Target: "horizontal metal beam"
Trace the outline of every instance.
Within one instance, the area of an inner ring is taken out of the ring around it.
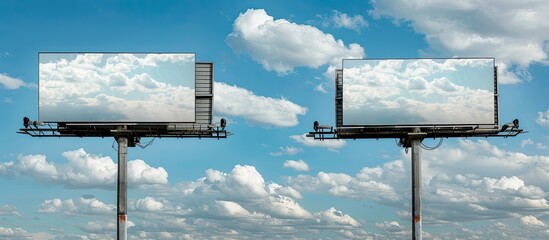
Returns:
[[[176,131],[159,131],[133,130],[126,130],[126,134],[129,136],[144,138],[148,137],[165,138],[226,138],[232,134],[224,130],[212,129],[214,130]],[[64,137],[102,137],[100,138],[109,137],[114,137],[120,134],[119,133],[105,130],[69,130],[71,131],[43,128],[22,128],[17,133],[29,135],[33,137],[55,137],[59,138]]]
[[[393,138],[397,138],[397,139],[409,137],[411,132],[411,129],[378,129],[363,129],[359,128],[347,129],[338,128],[333,131],[321,131],[309,132],[307,136],[318,140],[331,139],[372,139]],[[443,138],[466,137],[464,138],[473,137],[513,137],[526,132],[521,129],[511,129],[504,131],[497,129],[427,129],[422,129],[421,138]]]

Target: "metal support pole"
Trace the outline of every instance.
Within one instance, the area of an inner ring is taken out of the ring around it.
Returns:
[[[117,198],[117,240],[126,240],[127,238],[127,180],[127,157],[128,137],[117,137],[118,147],[118,175]]]
[[[410,139],[411,143],[412,153],[412,199],[413,204],[412,207],[412,215],[413,219],[412,228],[412,240],[422,240],[422,231],[421,208],[421,166],[420,147],[420,143],[422,139],[418,137],[414,137]]]

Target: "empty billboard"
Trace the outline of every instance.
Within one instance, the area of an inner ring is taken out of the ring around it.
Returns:
[[[426,126],[479,125],[495,125],[496,110],[494,58],[452,58],[450,59],[349,59],[343,60],[342,93],[342,126]]]
[[[195,54],[187,53],[39,53],[39,120],[45,122],[120,123],[160,123],[195,122]]]

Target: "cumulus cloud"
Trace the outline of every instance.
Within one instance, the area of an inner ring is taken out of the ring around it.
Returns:
[[[166,203],[167,201],[163,199],[158,199],[158,200],[152,197],[144,197],[146,198],[139,199],[132,204],[133,208],[144,211],[150,212],[154,212],[162,210],[166,208]]]
[[[14,205],[9,205],[9,204],[7,205],[0,205],[0,216],[16,216],[21,217],[23,216],[17,209]]]
[[[529,139],[521,140],[520,144],[521,148],[525,148],[527,146],[531,145],[536,147],[536,149],[541,150],[545,150],[549,148],[548,146],[542,143],[536,142],[538,143],[534,142],[531,138],[527,138]]]
[[[368,27],[368,22],[364,19],[362,15],[358,15],[350,16],[345,13],[340,12],[336,10],[335,10],[331,18],[335,27],[340,28],[344,28],[360,32],[361,28]]]
[[[241,199],[244,197],[247,199],[260,199],[269,196],[265,188],[265,182],[262,176],[253,166],[245,165],[244,166],[236,165],[230,173],[224,173],[220,171],[212,169],[207,169],[205,177],[199,180],[201,184],[197,187],[190,188],[188,190],[193,192],[198,191],[204,193],[223,193],[223,195],[230,199]]]
[[[113,215],[116,211],[116,206],[111,204],[106,204],[94,198],[80,198],[77,200],[70,199],[62,200],[58,198],[43,201],[37,211],[40,213],[61,213],[65,215],[77,215],[81,214],[92,215]]]
[[[380,229],[386,232],[392,232],[392,233],[405,231],[408,232],[396,221],[385,221],[381,223],[376,223],[375,226]]]
[[[333,173],[319,172],[316,176],[302,175],[295,177],[288,177],[287,181],[295,188],[302,191],[325,192],[335,196],[356,199],[372,199],[384,204],[394,204],[403,198],[397,194],[396,189],[388,183],[384,182],[382,176],[392,176],[400,178],[399,175],[404,174],[404,169],[401,162],[392,162],[385,165],[384,174],[377,174],[369,168],[363,168],[355,177],[342,173]]]
[[[266,126],[287,127],[295,126],[299,123],[298,119],[298,115],[305,115],[308,109],[283,98],[275,98],[259,96],[248,90],[240,87],[230,85],[220,82],[215,82],[216,93],[214,97],[214,111],[220,115],[237,116],[242,117],[249,122]]]
[[[326,209],[328,210],[316,214],[320,219],[331,223],[335,223],[343,225],[347,225],[355,227],[360,226],[360,223],[354,219],[349,215],[341,212],[332,207],[333,208]]]
[[[78,225],[78,228],[85,232],[92,233],[100,234],[104,234],[106,232],[116,232],[117,228],[117,223],[113,221],[102,222],[98,222],[92,221],[85,224]],[[136,226],[134,225],[136,224],[131,221],[127,221],[126,224],[127,228],[130,228]]]
[[[31,239],[31,235],[25,230],[21,228],[14,228],[4,227],[0,227],[0,237],[6,238],[9,239]]]
[[[425,204],[424,215],[429,217],[424,221],[438,223],[490,219],[517,218],[517,214],[548,212],[549,208],[547,197],[549,175],[546,170],[549,162],[549,156],[531,156],[521,153],[503,150],[485,141],[458,140],[457,146],[444,146],[437,150],[425,152],[422,159],[423,171],[423,199]],[[306,192],[323,192],[337,197],[357,199],[370,199],[380,204],[408,210],[411,190],[409,186],[410,176],[409,160],[394,160],[377,167],[364,167],[353,176],[344,173],[320,172],[315,175],[301,175],[287,178],[288,183],[299,191]],[[403,155],[402,159],[409,159],[409,155]]]
[[[5,176],[10,175],[26,175],[38,181],[43,181],[62,185],[68,188],[98,188],[111,189],[116,186],[117,166],[109,156],[94,155],[87,152],[81,148],[76,150],[64,152],[62,155],[68,162],[61,164],[46,161],[46,155],[20,155],[17,162],[4,162],[0,163],[0,174]],[[160,167],[156,168],[152,167],[139,158],[128,162],[128,176],[129,186],[136,187],[147,185],[166,184],[168,175],[164,168]]]
[[[275,71],[280,74],[286,74],[292,71],[295,67],[299,67],[303,66],[313,68],[317,68],[323,65],[330,64],[335,64],[344,58],[360,58],[364,56],[364,50],[360,45],[353,43],[346,46],[342,40],[337,40],[330,34],[325,33],[313,26],[295,23],[289,21],[284,19],[275,19],[262,9],[248,9],[245,13],[241,13],[235,20],[233,24],[233,31],[227,36],[226,41],[233,50],[237,53],[244,53],[249,54],[252,58],[263,66],[266,70]],[[354,17],[350,18],[339,15],[338,20],[341,26],[356,26],[361,23],[359,18]]]
[[[321,83],[319,84],[314,87],[314,91],[320,92],[323,93],[328,93],[328,90],[327,92],[326,87],[327,83]]]
[[[311,147],[321,147],[326,148],[331,151],[336,151],[341,148],[345,146],[346,144],[345,140],[333,139],[327,139],[322,141],[318,141],[311,138],[306,137],[306,133],[301,135],[294,135],[290,136],[290,139],[294,140],[295,142],[300,143],[306,146]]]
[[[349,214],[340,211],[333,207],[323,211],[312,212],[304,208],[297,200],[303,198],[299,191],[289,186],[283,186],[273,182],[267,182],[255,167],[247,165],[236,165],[231,171],[226,173],[218,170],[208,169],[202,177],[192,182],[184,182],[179,184],[173,189],[167,192],[159,192],[163,197],[148,197],[131,201],[130,205],[137,215],[146,213],[146,220],[138,222],[138,226],[148,230],[142,236],[155,236],[159,231],[168,232],[177,238],[182,230],[194,229],[192,238],[210,238],[207,236],[218,236],[259,239],[272,238],[274,233],[281,238],[300,237],[308,238],[322,230],[329,234],[337,234],[338,229],[345,229],[351,233],[362,236],[360,232],[361,224]],[[154,208],[154,213],[165,212],[166,216],[161,217],[156,214],[150,214]]]
[[[521,222],[521,223],[528,227],[544,227],[546,224],[534,216],[530,215],[519,218]]]
[[[520,144],[521,148],[523,148],[528,145],[534,145],[534,143],[532,139],[530,138],[524,140],[523,141],[522,139]]]
[[[450,3],[443,1],[432,1],[428,3],[419,0],[407,1],[371,1],[373,8],[369,13],[375,18],[385,17],[393,20],[395,24],[400,25],[404,23],[408,24],[417,32],[425,35],[425,39],[429,44],[429,50],[437,54],[464,56],[496,56],[500,72],[499,82],[504,83],[516,83],[522,80],[529,80],[531,77],[527,70],[529,65],[535,63],[547,63],[547,42],[549,38],[549,18],[546,14],[549,10],[549,3],[545,1],[538,1],[517,3],[512,1],[503,3],[498,1],[463,1]]]
[[[270,155],[274,156],[291,155],[295,155],[298,153],[303,151],[303,149],[291,146],[287,146],[283,147],[279,147],[279,150],[281,151],[275,152],[271,152]]]
[[[18,78],[14,78],[9,76],[5,73],[1,73],[3,74],[0,74],[0,85],[3,85],[4,88],[12,90],[14,89],[18,89],[22,87],[36,87],[36,85],[34,84],[26,83],[22,80]]]
[[[549,107],[548,110],[545,112],[538,112],[538,117],[536,121],[538,124],[547,129],[549,129]]]
[[[287,168],[291,168],[297,171],[309,171],[309,167],[307,163],[304,161],[300,159],[301,160],[286,160],[283,165],[283,166]]]

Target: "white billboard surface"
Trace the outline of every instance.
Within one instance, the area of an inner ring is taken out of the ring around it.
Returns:
[[[343,126],[409,126],[413,125],[422,126],[449,125],[495,125],[494,70],[494,58],[477,58],[471,59],[453,58],[449,59],[351,59],[343,60]]]
[[[39,53],[39,120],[45,122],[83,122],[87,123],[116,122],[132,123],[153,122],[157,123],[168,122],[195,122],[195,54],[181,53]]]

